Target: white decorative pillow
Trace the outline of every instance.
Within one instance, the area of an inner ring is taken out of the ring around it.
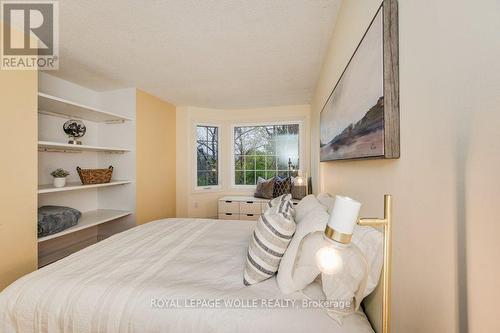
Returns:
[[[366,295],[367,285],[368,278],[370,274],[370,265],[367,260],[366,254],[359,248],[355,242],[352,242],[349,251],[343,252],[343,260],[344,274],[335,275],[329,274],[322,274],[322,284],[323,290],[328,300],[350,300],[353,302],[350,310],[342,311],[337,310],[328,312],[331,315],[335,314],[339,320],[343,317],[350,314],[354,311],[357,311],[362,301]]]
[[[281,260],[292,238],[296,228],[296,224],[292,216],[292,211],[288,200],[280,202],[278,206],[272,207],[261,216],[256,225],[249,247],[243,281],[246,286],[251,285],[266,280],[277,272]]]
[[[378,284],[383,262],[383,236],[381,232],[371,227],[367,227],[355,226],[352,242],[363,255],[360,257],[353,257],[349,264],[359,268],[352,271],[357,274],[349,276],[344,275],[337,276],[325,274],[321,274],[315,262],[315,255],[323,242],[323,232],[317,232],[313,233],[313,237],[309,238],[307,243],[301,242],[298,249],[294,268],[292,274],[294,287],[297,291],[304,289],[320,275],[322,282],[322,288],[326,299],[335,301],[342,300],[354,300],[353,308],[348,309],[344,312],[333,309],[328,309],[328,314],[333,318],[340,322],[345,315],[349,315],[352,311],[357,310],[362,300],[372,292]],[[368,276],[364,276],[365,269],[368,269]]]
[[[380,231],[372,227],[362,226],[356,225],[352,237],[352,241],[361,251],[365,257],[369,267],[369,274],[364,297],[368,296],[377,286],[380,278],[383,264],[383,233]]]
[[[364,298],[375,289],[378,284],[383,263],[383,234],[378,230],[372,227],[369,227],[356,225],[352,237],[352,241],[361,251],[364,255],[368,263],[369,269],[369,274]],[[317,207],[315,200],[316,198],[312,195],[308,195],[295,206],[295,221],[299,226],[304,217],[304,212],[306,214]],[[335,199],[325,192],[322,192],[317,197],[317,201],[323,209],[327,209],[329,214],[331,213]]]
[[[325,192],[321,192],[323,193],[318,194],[317,199],[327,210],[330,215],[332,212],[335,200],[331,195]]]
[[[309,211],[299,224],[298,224],[294,235],[280,263],[277,278],[277,282],[280,289],[285,295],[302,289],[295,286],[292,275],[296,260],[300,244],[303,238],[310,233],[318,231],[324,231],[329,218],[329,216],[322,207],[315,207],[310,211]]]
[[[357,261],[350,260],[349,264],[357,266],[357,269],[352,269],[352,275],[342,277],[325,274],[321,274],[323,291],[328,300],[351,299],[355,302],[353,303],[350,310],[340,311],[337,309],[328,309],[329,316],[341,323],[344,317],[351,314],[352,311],[357,311],[363,299],[371,293],[376,287],[379,281],[383,262],[383,236],[381,232],[371,227],[364,227],[356,225],[353,233],[352,242],[361,253],[365,260]],[[368,271],[368,277],[363,273],[366,268]]]
[[[320,203],[316,198],[315,196],[311,194],[305,197],[301,200],[299,202],[294,208],[295,212],[295,219],[296,223],[300,223],[302,220],[307,214],[309,212],[316,208],[322,209],[323,211],[327,211],[326,210]]]
[[[315,258],[316,252],[323,246],[323,231],[315,231],[308,237],[308,241],[304,242],[304,237],[300,240],[292,272],[293,284],[295,291],[303,290],[317,278],[321,273],[316,263]]]
[[[383,264],[383,234],[375,228],[356,225],[352,237],[352,243],[357,246],[365,258],[368,265],[368,278],[366,288],[363,297],[367,296],[375,289],[378,284]],[[301,264],[312,267],[315,266],[314,258],[306,255],[304,256],[308,258],[302,258]],[[297,268],[297,260],[296,261],[293,277],[296,279],[302,280],[300,276],[302,273]],[[295,287],[303,289],[309,282],[305,282]],[[310,251],[316,251],[312,248],[318,248],[320,247],[313,244],[307,246],[311,247]],[[299,246],[299,251],[303,251],[304,247],[301,243]],[[322,237],[318,237],[318,244],[320,244]],[[297,258],[303,253],[297,252]],[[311,261],[306,261],[306,259]]]
[[[332,301],[331,306],[325,305],[325,309],[329,316],[341,323],[344,316],[354,313],[359,307],[366,289],[366,264],[362,255],[359,255],[360,250],[353,246],[343,254],[343,265],[348,265],[349,269],[341,272],[343,274],[328,274],[322,273],[316,264],[315,258],[318,250],[326,245],[323,236],[323,232],[314,232],[307,238],[307,242],[302,241],[299,247],[299,252],[293,274],[293,281],[296,287],[306,293],[307,287],[319,277],[320,277],[323,294],[319,296],[318,300],[327,300]],[[341,302],[346,305],[342,307],[335,306],[335,302]]]

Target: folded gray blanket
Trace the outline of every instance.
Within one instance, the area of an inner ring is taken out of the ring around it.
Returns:
[[[67,207],[59,206],[43,206],[38,209],[38,238],[43,237],[55,234],[71,227],[77,224],[82,214],[81,212],[75,209]]]

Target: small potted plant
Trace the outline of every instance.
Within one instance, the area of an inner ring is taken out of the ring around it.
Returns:
[[[65,186],[66,182],[66,178],[70,173],[67,171],[63,169],[60,168],[55,170],[50,174],[54,177],[53,182],[54,187],[58,188],[63,187]]]

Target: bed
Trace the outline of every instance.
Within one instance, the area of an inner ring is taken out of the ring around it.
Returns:
[[[108,332],[173,332],[177,333],[190,332],[303,332],[358,333],[373,332],[370,323],[361,311],[349,317],[340,325],[319,308],[305,308],[299,307],[304,297],[301,293],[285,296],[280,292],[274,277],[251,287],[244,287],[242,280],[247,248],[255,223],[250,221],[228,221],[205,219],[165,219],[142,225],[116,235],[19,279],[0,294],[0,333],[27,332]],[[246,308],[224,306],[223,300],[279,299],[297,302],[298,307],[261,307],[246,303]],[[192,300],[207,300],[203,308],[189,305]],[[220,305],[207,301],[222,300]]]

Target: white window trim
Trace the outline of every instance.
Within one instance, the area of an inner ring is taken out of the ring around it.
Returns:
[[[235,171],[234,160],[235,156],[234,151],[234,131],[235,127],[256,126],[284,125],[299,124],[299,155],[300,171],[304,166],[305,162],[304,145],[305,141],[304,124],[304,119],[299,119],[295,120],[278,121],[256,122],[246,123],[244,122],[231,124],[231,130],[229,136],[230,140],[229,141],[231,146],[230,151],[230,179],[231,189],[236,190],[248,190],[255,189],[257,185],[239,185],[235,184]]]
[[[192,131],[192,139],[193,155],[192,170],[193,168],[192,177],[194,186],[193,187],[193,192],[198,193],[202,192],[203,193],[218,192],[222,190],[222,185],[221,183],[222,179],[221,174],[221,134],[222,128],[221,124],[215,123],[197,122],[193,122]],[[217,176],[218,174],[218,185],[204,186],[198,186],[197,180],[197,126],[204,126],[217,127],[218,129],[217,133],[218,147]]]

